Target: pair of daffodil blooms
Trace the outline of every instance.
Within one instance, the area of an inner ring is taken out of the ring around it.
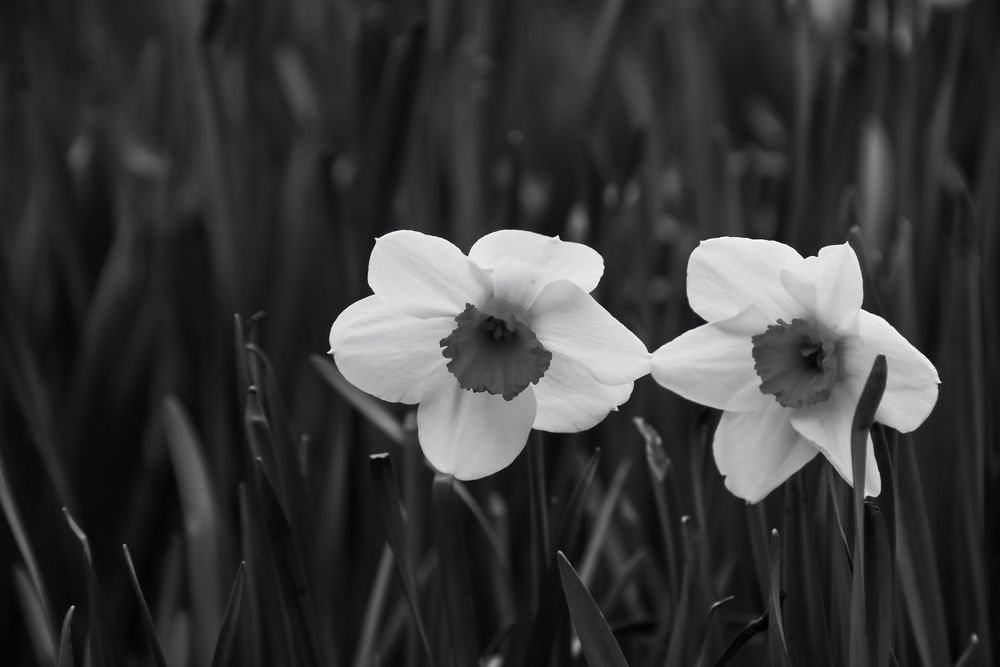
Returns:
[[[707,322],[650,353],[644,343],[591,297],[605,269],[601,255],[588,246],[524,231],[502,230],[479,239],[467,255],[447,240],[413,231],[396,231],[377,239],[369,260],[368,281],[374,294],[351,305],[335,320],[330,333],[331,352],[342,374],[358,388],[387,401],[417,404],[418,441],[427,459],[436,470],[466,480],[484,477],[507,467],[525,446],[530,430],[573,433],[593,427],[630,398],[635,380],[650,372],[661,385],[685,398],[724,411],[714,436],[713,455],[731,493],[756,503],[820,453],[848,483],[852,483],[850,433],[855,407],[876,355],[886,355],[889,379],[875,419],[904,433],[922,424],[937,400],[939,378],[933,365],[882,318],[861,309],[864,285],[858,259],[848,244],[823,248],[817,256],[804,258],[791,248],[775,241],[725,237],[704,241],[690,254],[686,287],[691,308]],[[865,495],[879,495],[880,478],[869,438]]]

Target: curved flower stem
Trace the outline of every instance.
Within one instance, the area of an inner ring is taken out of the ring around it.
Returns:
[[[454,487],[454,477],[438,473],[434,477],[432,496],[435,534],[438,548],[441,576],[443,584],[449,641],[452,651],[452,663],[457,667],[478,665],[478,644],[472,590],[460,512],[460,502]]]
[[[874,422],[877,409],[885,389],[887,378],[887,362],[885,356],[880,354],[876,357],[858,403],[852,425],[851,444],[853,475],[853,499],[855,530],[850,624],[849,661],[852,666],[865,667],[869,664],[865,594],[865,530],[864,493],[867,465],[866,458],[869,433]]]

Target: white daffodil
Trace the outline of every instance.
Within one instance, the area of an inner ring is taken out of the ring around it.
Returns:
[[[705,240],[690,256],[687,272],[687,293],[692,310],[709,322],[684,334],[653,353],[652,375],[660,384],[690,400],[724,411],[714,437],[714,457],[730,491],[751,503],[760,500],[821,452],[848,483],[852,483],[850,431],[858,399],[877,354],[885,354],[888,365],[887,385],[875,419],[901,432],[913,431],[926,419],[937,399],[939,378],[933,365],[882,318],[861,309],[864,286],[858,259],[848,244],[824,247],[818,256],[803,258],[793,249],[778,242],[728,237]],[[866,496],[879,495],[880,478],[869,437],[865,486]]]
[[[368,280],[374,294],[351,305],[335,320],[330,333],[331,354],[343,375],[358,388],[388,401],[420,405],[417,412],[418,437],[425,456],[436,469],[462,479],[476,479],[496,472],[509,465],[524,447],[531,428],[556,432],[574,432],[591,428],[630,397],[634,380],[649,372],[649,353],[642,342],[589,295],[603,275],[603,259],[590,247],[524,231],[504,230],[482,237],[467,255],[444,239],[412,231],[395,231],[378,239],[370,257]]]

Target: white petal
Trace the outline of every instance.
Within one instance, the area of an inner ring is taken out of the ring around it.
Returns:
[[[863,281],[859,262],[855,253],[848,243],[821,248],[818,256],[806,258],[783,269],[780,274],[782,283],[788,293],[824,325],[837,333],[852,333],[856,330],[858,314],[863,300]]]
[[[604,266],[603,259],[597,251],[583,244],[563,241],[557,237],[550,237],[524,230],[501,230],[484,236],[474,244],[468,257],[481,267],[493,270],[496,296],[510,303],[528,307],[540,291],[550,282],[561,279],[569,280],[588,293],[594,290],[603,274]]]
[[[567,356],[582,364],[596,380],[604,384],[619,385],[632,382],[650,371],[650,356],[644,344],[626,327],[576,285],[566,280],[559,280],[546,285],[530,308],[531,327],[538,339],[547,350]]]
[[[930,361],[913,346],[884,319],[866,311],[861,311],[859,323],[859,338],[851,339],[844,352],[846,370],[850,375],[866,379],[876,356],[880,354],[886,355],[888,371],[886,388],[876,415],[878,421],[901,432],[909,432],[919,427],[931,412],[937,400],[939,379],[936,369]]]
[[[829,399],[823,402],[795,410],[790,420],[793,428],[818,448],[848,484],[853,485],[853,472],[851,450],[851,427],[864,380],[850,378],[835,386]],[[865,495],[874,497],[880,494],[880,477],[874,453],[872,440],[869,436],[867,445]]]
[[[384,400],[412,404],[420,402],[427,376],[446,364],[439,341],[448,335],[455,326],[454,318],[442,317],[421,319],[401,314],[373,295],[354,303],[342,312],[333,324],[330,333],[331,351],[338,368],[347,380],[359,388]]]
[[[477,266],[455,246],[444,239],[409,230],[401,230],[389,233],[377,239],[369,261],[368,282],[373,291],[386,303],[408,314],[419,317],[454,316],[463,311],[467,303],[480,306],[492,293],[492,281],[488,273]]]
[[[817,450],[803,439],[789,424],[789,411],[762,394],[756,411],[748,412],[724,412],[715,434],[713,446],[714,457],[720,473],[724,475],[726,487],[735,495],[751,503],[759,501],[815,457]]]
[[[533,427],[543,431],[568,433],[586,430],[601,422],[609,413],[629,399],[634,383],[614,386],[601,384],[592,377],[584,366],[564,355],[554,352],[549,368],[534,388],[537,404],[537,411]]]
[[[731,318],[752,305],[760,307],[772,322],[780,318],[789,319],[797,316],[803,309],[780,284],[780,270],[801,260],[801,256],[789,246],[773,241],[732,237],[720,237],[703,241],[690,255],[687,270],[687,293],[691,308],[701,317],[709,322]]]
[[[759,308],[750,307],[735,317],[718,322],[706,324],[685,333],[659,348],[652,354],[652,375],[659,384],[687,399],[711,407],[725,410],[746,411],[758,406],[763,395],[759,389],[761,381],[754,368],[751,337],[765,329],[769,323],[766,316]]]
[[[463,480],[478,479],[497,472],[508,466],[524,448],[535,417],[536,405],[534,394],[530,387],[510,401],[484,392],[475,393],[460,388],[455,378],[446,371],[430,379],[428,388],[417,412],[418,436],[422,451],[435,469]]]

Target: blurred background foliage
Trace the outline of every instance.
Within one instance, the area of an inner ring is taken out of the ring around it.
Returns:
[[[936,363],[943,381],[937,410],[912,438],[877,432],[885,490],[874,506],[868,588],[870,665],[992,664],[998,562],[997,451],[1000,384],[1000,10],[993,0],[702,0],[401,0],[386,3],[345,0],[184,0],[151,2],[8,0],[0,5],[0,500],[0,661],[5,665],[416,665],[449,660],[429,471],[416,448],[409,411],[352,393],[326,358],[328,328],[341,309],[367,294],[366,259],[376,236],[401,227],[446,236],[464,249],[488,230],[514,226],[591,244],[607,261],[597,298],[654,349],[697,323],[683,291],[686,258],[700,239],[724,234],[776,238],[806,254],[854,235],[866,265],[866,309],[881,312]],[[646,379],[623,408],[587,434],[537,437],[508,471],[458,488],[477,613],[468,628],[480,655],[506,664],[578,664],[553,552],[562,548],[599,605],[631,665],[847,664],[854,527],[848,488],[817,461],[759,506],[748,507],[725,492],[707,444],[717,415],[667,393]],[[725,648],[742,635],[747,643],[730,658]],[[393,512],[399,488],[406,519]]]

